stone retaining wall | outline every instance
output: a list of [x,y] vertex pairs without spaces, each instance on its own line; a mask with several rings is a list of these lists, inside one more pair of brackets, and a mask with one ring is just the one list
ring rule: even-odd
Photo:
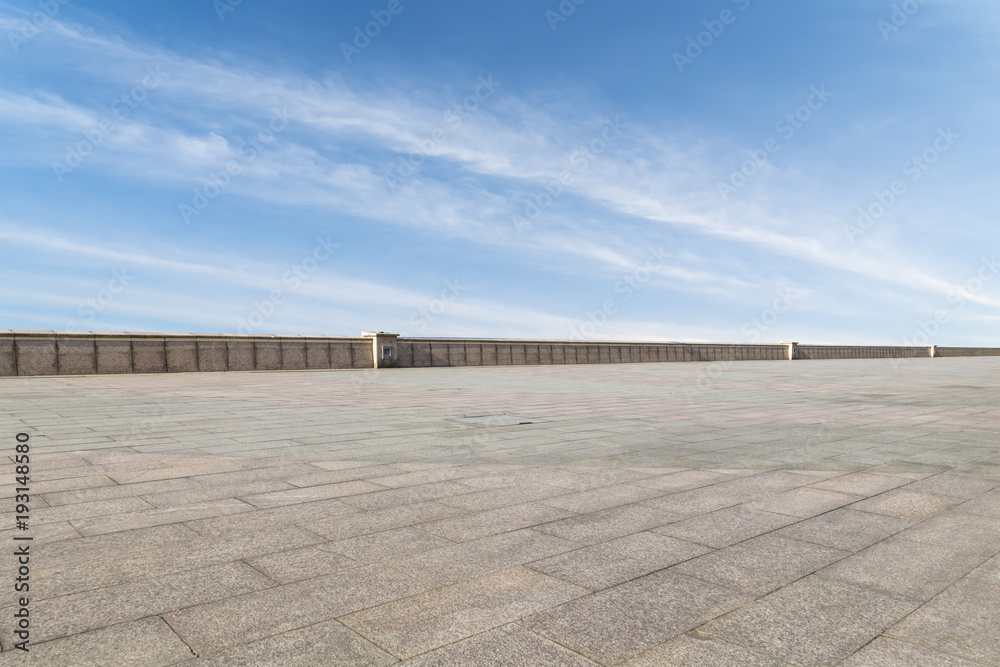
[[694,361],[750,360],[775,360],[787,358],[787,348],[783,345],[728,345],[578,342],[505,340],[406,339],[399,338],[397,343],[398,351],[398,366],[406,367],[535,365]]
[[0,332],[0,376],[21,375],[60,375],[138,373],[327,369],[338,368],[373,368],[373,345],[369,338],[250,335],[221,335],[142,333],[43,332],[16,332]]
[[[0,331],[0,376],[69,375],[94,374],[374,368],[379,354],[378,366],[417,367],[481,366],[759,360],[885,358],[941,356],[1000,356],[1000,348],[856,346],[825,346],[788,343],[762,345],[725,344],[637,343],[421,338],[405,338],[383,333],[354,337],[145,333],[18,331]],[[392,347],[388,358],[382,358],[386,347]]]
[[931,356],[927,346],[915,347],[871,346],[831,346],[809,345],[796,345],[797,359],[843,359],[866,358],[900,358],[923,357]]
[[939,347],[936,348],[937,352],[937,356],[946,357],[985,356],[1000,356],[1000,348],[982,348],[960,347]]

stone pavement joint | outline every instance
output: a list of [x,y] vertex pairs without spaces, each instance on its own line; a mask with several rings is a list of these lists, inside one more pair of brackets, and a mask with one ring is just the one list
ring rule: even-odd
[[[1000,358],[935,358],[893,365],[888,360],[833,360],[789,364],[747,361],[717,369],[712,363],[555,366],[0,378],[0,406],[8,447],[0,461],[0,536],[14,537],[14,433],[31,436],[31,658],[36,664],[253,665],[315,664],[432,666],[481,664],[580,665],[997,665],[1000,654]],[[14,646],[13,596],[0,598],[0,662],[29,662]],[[0,576],[15,577],[9,557]]]

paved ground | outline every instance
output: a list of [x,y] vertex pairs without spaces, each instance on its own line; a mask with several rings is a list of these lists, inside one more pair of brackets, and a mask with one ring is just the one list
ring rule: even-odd
[[[13,454],[15,432],[31,433],[31,660],[44,665],[423,665],[998,665],[1000,653],[1000,358],[840,361],[758,362],[71,377],[0,379],[3,455]],[[25,662],[13,648],[13,558],[5,557],[0,602],[1,663]],[[13,548],[14,465],[0,464],[4,553]]]

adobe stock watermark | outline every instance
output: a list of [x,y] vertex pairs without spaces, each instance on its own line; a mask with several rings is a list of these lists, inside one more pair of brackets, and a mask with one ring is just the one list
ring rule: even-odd
[[137,417],[126,422],[127,430],[115,439],[118,447],[128,447],[142,445],[144,440],[158,437],[165,430],[159,426],[174,426],[177,406],[170,403],[167,399],[147,397],[147,407],[150,400],[155,409],[152,413],[147,411],[140,413],[130,411],[129,416]]
[[776,291],[776,295],[770,306],[764,309],[756,316],[749,319],[741,328],[741,333],[752,341],[757,341],[763,333],[768,331],[773,325],[777,323],[781,316],[791,310],[806,292],[787,287]]
[[491,98],[502,83],[493,80],[493,75],[489,73],[486,77],[480,76],[472,93],[445,111],[442,116],[443,125],[435,128],[428,137],[417,142],[417,151],[400,157],[399,161],[384,174],[386,185],[390,192],[395,192],[403,182],[418,172],[425,159],[436,154],[439,147],[448,140],[450,132],[458,130],[464,122],[480,109],[482,104]]
[[629,301],[651,278],[653,274],[663,268],[669,255],[662,247],[655,248],[651,247],[648,250],[649,254],[644,264],[639,265],[630,273],[623,276],[614,284],[613,291],[620,296],[604,300],[599,308],[585,313],[587,320],[578,326],[574,324],[570,328],[570,340],[580,341],[592,338],[606,325],[611,317],[618,312],[622,304]]
[[613,120],[608,120],[599,135],[595,137],[586,145],[577,149],[569,158],[570,167],[562,171],[557,179],[544,185],[542,191],[532,197],[523,197],[524,206],[521,213],[512,213],[511,220],[515,230],[519,233],[531,227],[533,222],[564,193],[566,187],[572,185],[577,175],[586,171],[590,165],[616,143],[627,126],[618,114]]
[[76,170],[101,145],[107,137],[118,130],[118,121],[123,121],[148,98],[150,92],[158,88],[167,76],[162,70],[160,65],[146,67],[147,74],[141,82],[114,100],[110,106],[110,113],[101,118],[94,126],[84,131],[81,141],[66,146],[64,158],[61,162],[57,160],[52,162],[52,169],[58,181],[62,182],[65,176]]
[[725,373],[734,368],[737,362],[732,360],[708,362],[704,367],[697,369],[694,383],[684,385],[683,390],[687,401],[690,402],[694,399],[696,395],[706,392],[715,388],[719,380],[723,377]]
[[341,41],[339,46],[346,61],[349,65],[355,56],[359,55],[373,42],[392,21],[394,16],[398,15],[404,11],[405,6],[401,0],[389,0],[384,9],[370,11],[373,20],[366,22],[363,26],[355,26],[352,42]]
[[[894,179],[885,190],[875,190],[873,199],[868,205],[858,208],[858,217],[853,225],[845,224],[844,230],[848,240],[853,243],[876,224],[908,190],[907,184],[901,179]],[[928,170],[939,160],[942,155],[950,150],[961,136],[949,128],[938,128],[936,137],[929,145],[906,161],[901,166],[902,173],[912,183],[919,181]]]
[[221,23],[225,20],[225,15],[234,11],[238,7],[243,4],[244,0],[213,0],[213,9]]
[[552,31],[557,30],[559,24],[565,22],[570,16],[574,14],[578,7],[583,4],[587,0],[561,0],[555,10],[550,9],[545,11],[544,15]]
[[[721,11],[717,18],[708,19],[701,22],[705,29],[692,36],[687,36],[687,44],[683,51],[674,51],[672,55],[674,63],[679,73],[683,73],[685,68],[693,64],[725,31],[727,26],[732,25],[737,20],[738,14],[733,10],[728,8]],[[749,8],[752,0],[731,0],[741,12]]]
[[207,182],[200,186],[196,186],[190,204],[184,203],[179,204],[178,208],[181,219],[187,224],[207,208],[210,203],[229,187],[234,177],[242,172],[243,168],[254,161],[260,152],[276,140],[276,135],[285,130],[290,122],[287,110],[283,108],[274,112],[267,128],[260,130],[255,134],[244,139],[237,147],[240,153],[240,159],[227,162],[223,169],[209,173]]
[[253,301],[251,309],[245,317],[238,318],[236,330],[241,334],[255,333],[285,302],[288,295],[297,292],[325,262],[329,260],[338,244],[333,243],[329,235],[325,238],[318,237],[317,242],[310,254],[291,266],[281,277],[281,282],[286,289],[273,289],[266,298],[260,301]]
[[19,30],[8,32],[8,40],[15,54],[19,54],[21,47],[26,44],[44,30],[59,13],[62,6],[67,5],[70,0],[40,0],[36,4],[40,11],[34,12],[26,19],[22,19]]
[[[951,322],[952,317],[980,292],[1000,271],[1000,263],[995,253],[992,257],[982,257],[979,267],[964,283],[955,286],[948,294],[946,298],[951,307],[936,310],[930,318],[918,322],[917,327],[911,335],[902,338],[902,346],[919,347],[931,345],[944,326]],[[906,358],[890,359],[891,365],[895,368],[906,362]]]
[[[717,190],[723,202],[728,202],[729,196],[745,185],[767,162],[769,157],[780,150],[782,143],[775,137],[770,137],[762,143],[761,147],[744,151],[748,157],[737,169],[733,170],[727,182],[717,181]],[[785,114],[774,123],[774,130],[786,141],[792,138],[826,103],[834,94],[826,89],[825,84],[811,86],[805,102],[792,111]]]
[[1000,265],[996,254],[989,258],[981,257],[981,263],[976,272],[961,285],[957,285],[948,293],[947,300],[951,303],[955,304],[953,310],[957,311],[964,307],[966,303],[982,290],[989,281],[1000,272]]
[[462,285],[457,278],[444,281],[444,287],[437,298],[433,299],[413,312],[409,318],[409,323],[418,333],[422,333],[433,323],[446,312],[450,304],[454,303],[467,289],[467,285]]
[[904,1],[892,5],[892,12],[888,20],[880,19],[876,25],[885,41],[888,41],[891,35],[900,30],[921,7],[927,3],[927,0],[902,0]]
[[[83,300],[78,304],[76,312],[82,319],[82,326],[92,323],[98,314],[103,312],[112,305],[118,295],[125,291],[135,278],[125,267],[112,272],[112,276],[105,286],[92,297]],[[64,331],[76,331],[81,330],[81,321],[74,320],[67,323],[64,327]]]

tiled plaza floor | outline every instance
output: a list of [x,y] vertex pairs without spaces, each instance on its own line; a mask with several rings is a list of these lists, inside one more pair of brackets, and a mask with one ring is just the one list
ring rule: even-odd
[[[1000,358],[702,363],[16,378],[0,378],[4,457],[0,470],[3,552],[13,551],[14,535],[31,535],[31,652],[14,651],[14,557],[1,558],[0,663],[52,665],[618,665],[998,665],[1000,655]],[[14,437],[20,430],[31,435],[30,530],[14,530]]]

